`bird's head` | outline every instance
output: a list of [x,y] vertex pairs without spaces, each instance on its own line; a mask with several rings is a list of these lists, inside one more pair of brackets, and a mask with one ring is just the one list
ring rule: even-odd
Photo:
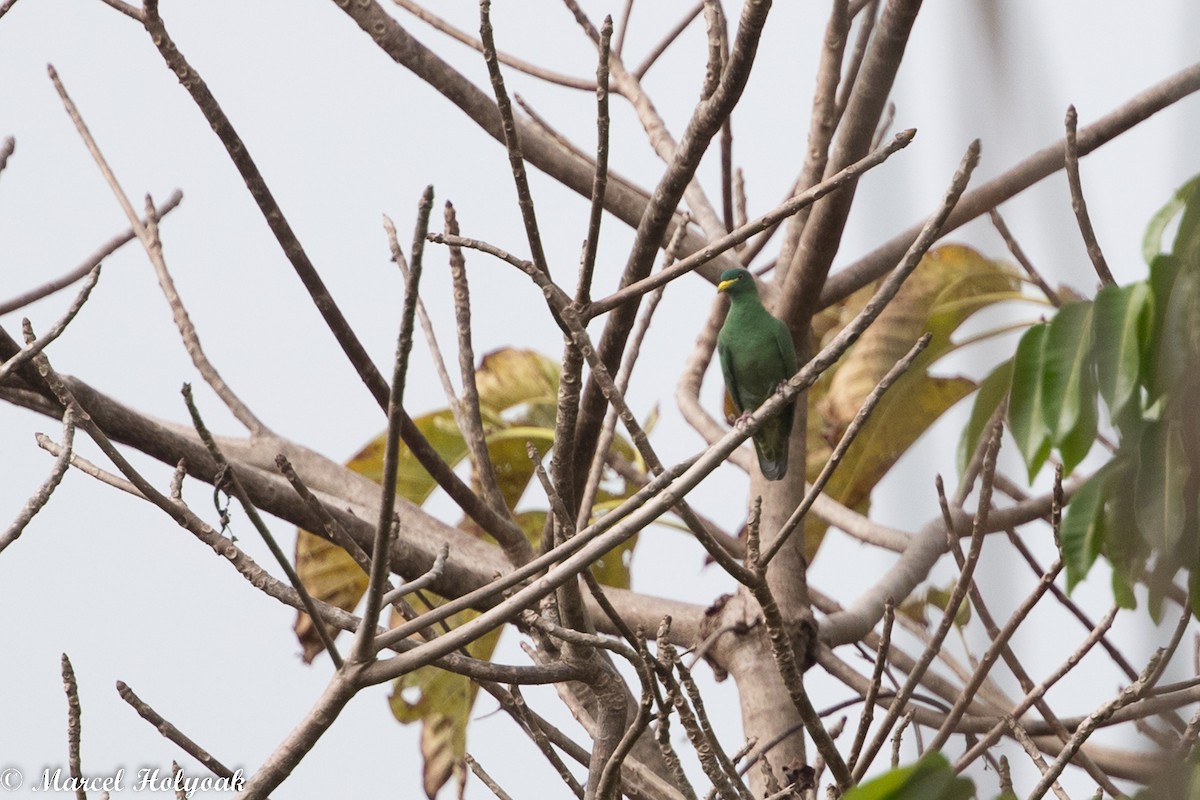
[[721,275],[717,287],[719,292],[725,293],[734,296],[750,293],[757,295],[757,287],[753,276],[748,270],[739,268],[725,270]]

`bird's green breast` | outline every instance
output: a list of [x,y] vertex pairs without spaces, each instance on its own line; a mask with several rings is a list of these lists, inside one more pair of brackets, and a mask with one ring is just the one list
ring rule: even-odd
[[758,304],[744,306],[734,303],[718,336],[718,343],[723,369],[730,374],[737,389],[737,396],[732,399],[744,410],[751,410],[768,397],[779,382],[790,375],[779,346],[778,330],[783,324]]

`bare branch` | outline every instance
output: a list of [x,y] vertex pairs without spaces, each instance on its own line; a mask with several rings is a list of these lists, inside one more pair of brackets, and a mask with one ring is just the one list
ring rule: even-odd
[[160,734],[178,746],[218,777],[229,778],[235,777],[235,772],[227,767],[190,738],[185,735],[174,725],[157,713],[150,705],[146,703],[123,681],[117,680],[116,687],[119,695],[127,703],[144,719],[158,730]]
[[[1200,89],[1200,62],[1159,82],[1079,132],[1076,145],[1079,155],[1084,156],[1160,111]],[[994,179],[965,194],[953,213],[946,219],[945,232],[954,230],[1062,168],[1065,163],[1065,139],[1045,147]],[[826,307],[884,275],[919,231],[917,226],[913,226],[831,276],[821,291],[819,307]]]
[[845,792],[857,781],[849,769],[812,704],[804,687],[799,665],[796,661],[796,648],[787,629],[779,606],[772,595],[758,550],[758,531],[757,508],[747,526],[747,565],[758,579],[748,586],[761,608],[772,653],[782,680],[806,730],[833,773],[839,790]]
[[59,484],[69,465],[73,454],[73,443],[75,428],[74,412],[69,408],[63,413],[63,438],[50,473],[26,503],[15,519],[0,537],[0,552],[2,552],[20,536],[36,514],[44,507]]
[[998,210],[994,208],[989,211],[989,217],[993,225],[1004,241],[1009,251],[1038,287],[1050,303],[1056,307],[1062,306],[1061,297],[1046,281],[1028,258],[1011,232]]
[[1125,688],[1114,698],[1103,705],[1082,721],[1046,773],[1029,795],[1030,800],[1037,800],[1042,797],[1098,725],[1108,719],[1118,710],[1140,699],[1152,684],[1153,676],[1157,673],[1164,652],[1160,649],[1149,661],[1138,680]]
[[144,22],[144,12],[140,9],[122,0],[100,0],[103,2],[123,14],[139,22]]
[[389,552],[400,523],[393,509],[399,465],[399,451],[404,397],[423,259],[422,243],[432,209],[433,191],[429,186],[423,194],[419,203],[413,239],[412,263],[407,277],[387,406],[388,423],[385,438],[380,506],[372,552],[373,556],[362,623],[354,642],[353,659],[360,665],[374,660],[374,636],[382,605],[382,597],[387,590],[389,570],[385,554]]
[[1077,112],[1072,104],[1067,110],[1065,121],[1066,129],[1064,163],[1072,200],[1072,207],[1090,259],[1098,276],[1105,285],[1115,285],[1115,280],[1106,262],[1092,226],[1082,188],[1079,170],[1077,135]]
[[832,452],[818,477],[807,489],[802,501],[762,554],[762,563],[764,568],[803,521],[806,514],[822,491],[843,457],[869,418],[878,402],[894,382],[900,378],[929,344],[933,335],[926,332],[913,346],[885,375],[867,397]]
[[[510,513],[500,489],[487,444],[481,416],[480,401],[476,382],[474,349],[472,344],[470,297],[465,261],[461,248],[450,247],[450,268],[454,289],[455,316],[458,339],[459,365],[462,384],[461,418],[462,434],[472,455],[477,478],[482,486],[485,498],[498,515],[506,515]],[[531,546],[523,531],[514,523],[504,528],[499,541],[510,561],[515,565],[527,562],[533,555]],[[448,200],[445,206],[444,219],[447,233],[457,234],[458,225],[453,206]],[[414,262],[413,276],[418,273]]]
[[86,281],[65,313],[40,337],[33,339],[29,319],[24,319],[22,324],[26,331],[27,344],[19,351],[0,365],[0,384],[16,372],[19,368],[60,336],[82,308],[99,278],[101,268],[97,266],[90,271]]
[[258,532],[295,589],[303,600],[306,611],[312,618],[318,634],[335,665],[340,669],[342,660],[334,645],[332,638],[317,612],[314,601],[292,566],[290,561],[281,549],[239,480],[237,471],[232,468],[204,423],[194,402],[190,385],[184,384],[182,393],[197,433],[218,465],[217,487],[228,491],[238,499],[251,523]]
[[534,264],[545,274],[550,274],[541,239],[538,224],[512,109],[497,58],[490,16],[490,0],[481,0],[480,5],[482,51],[485,60],[501,118],[505,144],[517,193],[517,200]]
[[[630,72],[640,82],[658,59],[678,38],[683,32],[702,12],[706,4],[705,0],[701,0],[681,17],[679,22],[667,32],[657,45],[653,47],[640,64]],[[617,48],[616,52],[620,55],[621,49]]]
[[863,700],[863,707],[860,719],[847,763],[850,770],[855,771],[858,760],[873,718],[875,702],[882,684],[884,670],[888,660],[892,629],[894,621],[894,604],[888,603],[885,608],[882,631],[876,653],[875,664],[868,690]]
[[[586,236],[575,298],[580,307],[587,307],[591,299],[591,288],[598,246],[604,198],[608,180],[608,161],[610,122],[609,111],[609,63],[610,51],[609,44],[612,33],[612,19],[609,15],[603,22],[598,50],[599,56],[597,71],[597,134],[596,167]],[[632,0],[628,0],[626,19],[632,4]],[[616,51],[620,49],[619,42]]]
[[467,765],[471,770],[499,800],[513,800],[484,769],[470,753],[464,753],[464,759]]
[[[837,96],[850,20],[846,0],[834,0],[826,27],[817,75],[817,85],[813,97],[807,148],[803,169],[796,182],[795,191],[805,190],[818,184],[824,175],[829,162],[830,148],[838,121]],[[806,209],[789,220],[788,229],[776,263],[783,265],[783,275],[789,268],[811,209]]]
[[791,215],[852,182],[860,175],[883,162],[894,153],[910,144],[917,132],[910,129],[899,134],[889,143],[806,191],[795,196],[770,212],[761,216],[653,275],[627,285],[614,294],[593,303],[588,309],[589,318],[619,307],[626,302],[693,270]]
[[263,424],[235,394],[208,359],[166,267],[152,199],[147,195],[145,204],[146,224],[143,224],[58,76],[53,66],[48,66],[49,75],[72,121],[142,244],[154,268],[161,288],[166,298],[186,349],[197,369],[234,416],[254,434],[268,430]]
[[[103,260],[120,248],[138,236],[136,230],[131,227],[125,232],[114,237],[99,248],[77,267],[60,277],[11,299],[0,303],[0,316],[41,299],[66,287],[86,276],[101,264]],[[160,220],[177,207],[183,197],[182,192],[176,189],[161,206],[155,209],[155,217]]]
[[[595,85],[587,80],[550,71],[512,55],[502,52],[497,52],[497,59],[500,63],[550,83],[576,89],[590,91],[595,89]],[[444,34],[482,53],[485,47],[481,41],[455,27],[412,0],[392,0],[399,6]]]
[[971,545],[937,629],[905,683],[898,693],[871,744],[864,750],[862,758],[855,767],[855,780],[861,779],[881,747],[901,711],[940,649],[941,645],[953,624],[959,608],[968,592],[970,582],[981,551],[987,517],[990,510],[992,490],[992,480],[996,466],[996,454],[999,448],[1002,426],[997,423],[993,427],[988,443],[983,472],[983,483],[980,493],[979,507],[972,530]]
[[80,755],[81,733],[81,707],[77,683],[72,665],[66,653],[61,655],[61,671],[64,691],[68,702],[68,723],[67,727],[68,757],[70,775],[76,787],[75,792],[77,800],[87,800],[87,795],[83,779]]
[[[854,86],[829,162],[829,169],[839,170],[868,154],[912,28],[921,0],[888,0],[867,53],[860,78]],[[856,184],[853,182],[842,191],[815,207],[806,224],[790,264],[780,264],[782,297],[774,312],[782,319],[805,319],[817,310],[815,300],[824,285],[841,238],[847,216],[854,198]]]

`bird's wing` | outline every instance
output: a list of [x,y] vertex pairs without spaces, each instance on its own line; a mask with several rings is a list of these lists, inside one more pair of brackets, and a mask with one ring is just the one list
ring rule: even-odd
[[775,319],[775,337],[784,373],[780,380],[786,380],[796,373],[798,369],[798,361],[790,331],[782,321]]
[[734,371],[732,349],[718,338],[717,350],[722,373],[727,391],[738,413],[746,411],[742,403]]

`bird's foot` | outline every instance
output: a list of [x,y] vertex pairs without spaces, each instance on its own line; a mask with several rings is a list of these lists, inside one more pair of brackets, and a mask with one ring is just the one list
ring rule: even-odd
[[747,425],[752,415],[752,411],[745,411],[734,421],[733,426],[736,428],[742,428]]
[[787,388],[788,384],[788,380],[780,380],[775,387],[775,392],[779,393],[783,391]]

